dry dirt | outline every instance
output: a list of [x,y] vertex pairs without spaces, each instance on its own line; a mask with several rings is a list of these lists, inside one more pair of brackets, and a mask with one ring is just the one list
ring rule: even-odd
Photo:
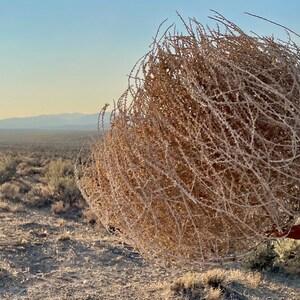
[[143,261],[139,255],[120,245],[114,239],[103,232],[98,228],[85,223],[77,218],[62,218],[52,214],[48,209],[29,209],[23,206],[19,212],[11,212],[7,209],[3,209],[0,213],[0,299],[83,299],[87,300],[104,299],[160,299],[159,283],[176,275],[166,268],[152,266]]
[[[18,205],[17,209],[10,203],[1,200],[0,219],[0,299],[18,299],[22,300],[43,299],[79,299],[83,300],[110,299],[168,299],[172,298],[168,292],[168,282],[172,282],[184,272],[173,268],[154,266],[144,261],[138,254],[127,247],[123,247],[111,236],[105,233],[100,227],[91,225],[75,215],[58,216],[53,214],[49,208],[40,209]],[[231,299],[300,299],[300,282],[299,277],[285,276],[278,274],[268,274],[263,277],[258,289],[243,289],[239,296]]]

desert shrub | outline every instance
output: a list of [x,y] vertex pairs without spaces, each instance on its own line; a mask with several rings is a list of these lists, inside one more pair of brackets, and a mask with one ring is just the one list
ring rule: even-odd
[[241,262],[244,267],[251,270],[263,271],[264,270],[271,270],[278,255],[274,248],[274,245],[270,242],[266,242],[268,243],[263,243],[259,245],[256,247],[241,259]]
[[278,256],[277,260],[277,264],[284,269],[287,273],[294,274],[300,274],[300,240],[284,239],[283,239],[274,243],[274,248]]
[[63,158],[58,158],[58,159],[51,161],[48,166],[46,174],[46,177],[49,189],[52,195],[57,197],[58,199],[69,203],[69,204],[73,203],[80,198],[81,194],[76,184],[74,176],[74,167],[71,161],[62,159]]
[[51,192],[48,186],[41,183],[37,183],[31,186],[33,187],[28,191],[24,197],[24,198],[27,203],[27,204],[31,205],[35,207],[42,207],[51,203]]
[[44,171],[44,167],[43,158],[35,155],[34,153],[26,153],[21,156],[21,161],[17,168],[17,171],[18,175],[25,176],[39,175],[43,173]]
[[65,179],[63,178],[69,177],[73,175],[74,170],[73,166],[71,162],[67,160],[63,160],[62,158],[57,158],[59,159],[53,160],[51,161],[48,166],[46,175],[47,181],[49,187],[53,192],[54,193],[58,192],[63,184],[61,182]]
[[30,192],[31,188],[32,188],[32,184],[29,183],[31,182],[22,181],[19,186],[20,190],[19,189],[20,194],[28,194],[26,193]]
[[274,38],[247,34],[234,24],[218,14],[215,18],[219,23],[218,29],[207,29],[194,19],[184,23],[187,32],[180,34],[171,30],[153,42],[152,48],[132,71],[129,87],[116,104],[111,114],[110,130],[100,139],[86,164],[85,171],[80,183],[89,201],[102,223],[120,229],[120,237],[139,249],[141,253],[150,258],[166,258],[183,262],[198,262],[240,254],[254,246],[261,239],[265,238],[265,232],[274,227],[283,228],[293,223],[300,212],[299,200],[300,194],[300,102],[300,48],[291,41],[278,43]]
[[14,204],[6,202],[0,202],[0,211],[16,213],[23,211],[22,206],[19,204]]
[[68,177],[64,178],[65,179],[61,181],[61,187],[62,191],[61,194],[62,198],[66,200],[70,203],[73,203],[81,197],[81,196],[80,192],[77,186],[73,176],[72,177]]
[[13,177],[16,173],[17,167],[19,163],[19,160],[15,158],[7,156],[6,157],[5,155],[0,157],[0,184],[2,184],[8,181],[13,178]]
[[0,193],[2,196],[3,197],[9,200],[13,200],[19,198],[20,194],[19,195],[20,187],[16,183],[6,182],[0,186]]
[[23,161],[24,162],[22,162],[18,165],[17,172],[18,174],[23,175],[21,174],[26,174],[27,168],[28,168],[28,164],[27,163]]
[[260,244],[251,251],[241,259],[242,266],[248,269],[260,271],[267,271],[280,270],[292,274],[300,274],[300,241],[287,238],[279,239]]

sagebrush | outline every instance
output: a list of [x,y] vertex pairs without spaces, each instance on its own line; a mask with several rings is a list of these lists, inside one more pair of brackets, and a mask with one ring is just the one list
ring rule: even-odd
[[19,161],[18,159],[8,155],[4,155],[0,157],[0,185],[8,181],[13,178],[13,177],[16,173],[17,167],[19,163]]

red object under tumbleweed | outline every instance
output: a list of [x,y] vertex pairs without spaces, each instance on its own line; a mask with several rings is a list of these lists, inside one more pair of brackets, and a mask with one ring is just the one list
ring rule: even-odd
[[300,225],[293,225],[292,227],[282,232],[280,232],[276,230],[272,232],[271,236],[275,237],[276,238],[288,238],[293,239],[300,240]]

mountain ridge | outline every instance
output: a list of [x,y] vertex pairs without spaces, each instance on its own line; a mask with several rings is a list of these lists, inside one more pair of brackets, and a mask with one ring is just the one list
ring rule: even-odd
[[[72,113],[63,113],[61,114],[51,114],[28,117],[8,118],[0,120],[0,129],[28,129],[51,130],[97,130],[98,126],[98,121],[99,113],[92,114]],[[109,123],[109,113],[106,113],[104,117],[104,123],[106,129]]]

